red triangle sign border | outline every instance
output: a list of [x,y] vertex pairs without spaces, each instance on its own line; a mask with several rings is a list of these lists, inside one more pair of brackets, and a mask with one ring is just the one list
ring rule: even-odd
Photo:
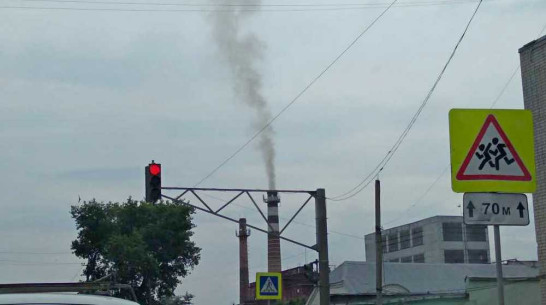
[[[514,181],[531,181],[532,177],[530,173],[515,150],[513,146],[493,114],[489,114],[467,155],[456,176],[457,180],[491,180]],[[492,124],[494,126],[515,160],[517,164],[523,172],[523,176],[505,175],[495,175],[491,174],[475,175],[466,175],[464,174],[488,128]]]

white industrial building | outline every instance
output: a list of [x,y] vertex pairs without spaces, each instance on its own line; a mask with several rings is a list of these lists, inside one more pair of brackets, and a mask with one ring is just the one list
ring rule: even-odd
[[[462,216],[435,216],[412,223],[388,229],[382,231],[383,249],[383,262],[413,263],[455,263],[486,264],[490,263],[489,241],[487,227],[479,225],[464,225]],[[375,232],[365,236],[365,243],[366,261],[374,263],[376,259]]]

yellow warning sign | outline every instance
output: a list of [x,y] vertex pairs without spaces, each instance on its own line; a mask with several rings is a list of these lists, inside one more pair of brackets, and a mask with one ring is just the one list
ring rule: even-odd
[[527,193],[534,192],[536,188],[534,146],[532,115],[529,110],[452,109],[449,114],[452,188],[454,192],[488,192]]

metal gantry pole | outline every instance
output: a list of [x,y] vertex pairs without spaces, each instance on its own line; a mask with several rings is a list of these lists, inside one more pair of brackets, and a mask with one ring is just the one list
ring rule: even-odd
[[320,305],[330,305],[329,277],[329,267],[328,248],[327,225],[326,202],[325,189],[317,189],[315,199],[316,227],[316,232],[317,248],[319,256],[319,283]]
[[375,230],[376,258],[376,305],[383,305],[382,296],[382,276],[383,272],[382,267],[383,255],[382,234],[381,229],[381,225],[380,192],[380,181],[376,179],[375,184]]
[[503,279],[502,264],[501,251],[500,232],[499,225],[494,225],[494,241],[495,245],[496,267],[497,278],[498,294],[498,305],[505,305],[504,294],[504,286]]

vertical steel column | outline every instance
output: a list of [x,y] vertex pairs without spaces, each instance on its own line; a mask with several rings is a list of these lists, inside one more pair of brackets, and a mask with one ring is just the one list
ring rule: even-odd
[[329,268],[328,247],[327,224],[327,219],[326,198],[324,189],[316,189],[315,202],[316,224],[316,236],[319,259],[319,283],[320,305],[330,305],[329,277]]
[[499,225],[494,225],[494,239],[495,245],[496,267],[497,276],[498,296],[498,305],[505,305],[504,298],[504,285],[503,281],[502,262],[501,253],[500,232]]
[[376,179],[375,184],[375,224],[376,262],[376,305],[383,305],[382,296],[382,281],[383,269],[382,271],[383,253],[382,237],[381,226],[381,220],[380,197],[380,181]]

